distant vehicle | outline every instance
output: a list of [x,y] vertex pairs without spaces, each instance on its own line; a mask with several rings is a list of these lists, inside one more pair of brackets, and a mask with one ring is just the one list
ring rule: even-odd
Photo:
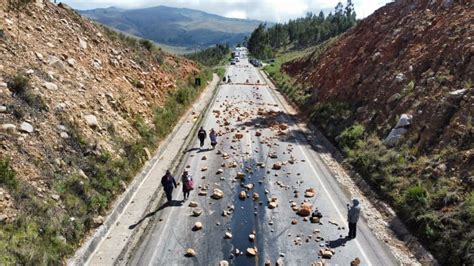
[[261,67],[262,65],[261,61],[260,61],[256,59],[250,59],[249,61],[253,66],[257,67]]
[[235,62],[240,62],[240,60],[238,56],[237,56],[233,59],[235,59]]
[[233,58],[230,62],[231,65],[236,65],[236,62]]

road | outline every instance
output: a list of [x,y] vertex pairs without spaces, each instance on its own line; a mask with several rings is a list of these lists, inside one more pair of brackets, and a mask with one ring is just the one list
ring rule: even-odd
[[[175,201],[170,205],[162,205],[150,215],[152,221],[128,262],[132,265],[217,265],[224,259],[232,265],[262,265],[269,260],[273,266],[278,260],[287,265],[307,265],[322,260],[318,251],[327,246],[332,248],[335,252],[331,259],[324,260],[332,265],[349,265],[354,258],[359,257],[362,265],[399,265],[384,243],[375,238],[363,219],[359,220],[357,239],[346,241],[343,237],[347,236],[346,205],[351,200],[338,184],[313,148],[307,142],[297,126],[294,118],[289,115],[255,68],[250,65],[244,58],[237,65],[228,67],[227,72],[232,82],[221,85],[210,112],[202,122],[206,130],[213,128],[220,133],[216,150],[211,150],[207,141],[205,150],[199,150],[197,140],[188,151],[182,168],[186,168],[194,178],[196,188],[186,202],[182,202],[181,186],[175,190]],[[323,214],[320,223],[311,223],[292,210],[292,201],[298,206],[304,201],[309,202]],[[197,202],[203,213],[197,217],[192,215],[194,208],[188,206],[191,201]],[[224,192],[224,198],[216,200],[210,197],[216,187]],[[305,190],[310,188],[317,190],[313,198],[304,198]],[[246,256],[246,249],[256,246],[257,256]],[[193,257],[185,257],[186,248],[193,248],[197,254]],[[269,201],[273,197],[279,205],[273,209],[269,209]],[[203,228],[197,231],[192,230],[195,222],[202,222]],[[236,179],[238,171],[246,174],[243,180]],[[245,191],[248,197],[244,200],[239,198],[240,191]],[[280,170],[272,169],[274,164],[279,162],[283,164]],[[285,124],[289,127],[283,130],[277,129],[279,124]],[[254,231],[256,238],[253,242],[248,238]],[[252,200],[253,193],[258,193],[259,200]],[[226,232],[231,232],[232,239],[225,238]],[[208,194],[203,196],[197,195],[204,190]],[[224,215],[223,210],[234,210]],[[235,138],[238,132],[243,138]],[[178,180],[181,173],[175,173]]]

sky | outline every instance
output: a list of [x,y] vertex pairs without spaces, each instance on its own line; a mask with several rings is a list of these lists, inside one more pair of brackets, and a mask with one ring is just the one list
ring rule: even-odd
[[[81,9],[81,10],[107,7],[111,6],[130,9],[137,8],[141,8],[162,5],[173,7],[183,7],[200,10],[210,13],[232,18],[253,19],[272,22],[285,22],[290,19],[304,16],[308,12],[319,13],[321,10],[326,13],[332,11],[339,1],[337,0],[61,0],[76,9]],[[363,18],[369,15],[392,0],[353,0],[358,19]],[[346,0],[341,1],[345,6]]]

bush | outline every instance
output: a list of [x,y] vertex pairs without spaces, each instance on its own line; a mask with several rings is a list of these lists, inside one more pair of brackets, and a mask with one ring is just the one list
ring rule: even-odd
[[18,186],[18,181],[15,176],[17,176],[16,175],[15,171],[11,168],[10,163],[8,160],[0,160],[0,184],[4,185],[9,188],[12,189],[16,189]]
[[9,83],[8,85],[10,89],[14,94],[19,95],[24,95],[27,90],[29,89],[30,85],[30,79],[26,76],[23,74],[20,73],[13,77],[13,78]]
[[147,39],[142,39],[141,41],[140,39],[140,44],[146,49],[151,52],[153,50],[154,46],[155,46],[153,42]]
[[341,148],[345,149],[349,148],[350,149],[354,148],[357,142],[363,138],[365,134],[365,130],[364,126],[358,123],[357,123],[352,126],[344,130],[336,139],[336,140],[338,144]]

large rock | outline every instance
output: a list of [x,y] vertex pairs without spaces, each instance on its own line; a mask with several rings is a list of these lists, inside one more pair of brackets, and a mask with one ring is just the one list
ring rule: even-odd
[[298,215],[305,217],[311,215],[312,209],[312,205],[310,203],[304,202],[301,206],[298,211]]
[[33,133],[34,131],[34,127],[30,124],[26,122],[23,122],[20,126],[20,131],[22,132],[29,133]]
[[97,116],[91,115],[88,115],[84,116],[84,118],[85,119],[88,126],[93,127],[97,127],[98,125],[98,121],[96,117]]
[[99,216],[93,218],[93,224],[96,228],[97,227],[101,225],[105,222],[105,218],[104,217],[99,215]]
[[222,199],[224,196],[223,190],[222,192],[221,190],[216,188],[216,189],[213,190],[213,195],[212,193],[211,198],[216,199]]
[[7,111],[7,107],[2,105],[1,107],[0,105],[0,113],[5,113]]
[[384,140],[383,142],[385,145],[392,146],[399,142],[400,140],[403,136],[408,130],[408,128],[411,124],[412,116],[407,114],[402,114],[398,122],[394,128],[393,128],[389,134]]

